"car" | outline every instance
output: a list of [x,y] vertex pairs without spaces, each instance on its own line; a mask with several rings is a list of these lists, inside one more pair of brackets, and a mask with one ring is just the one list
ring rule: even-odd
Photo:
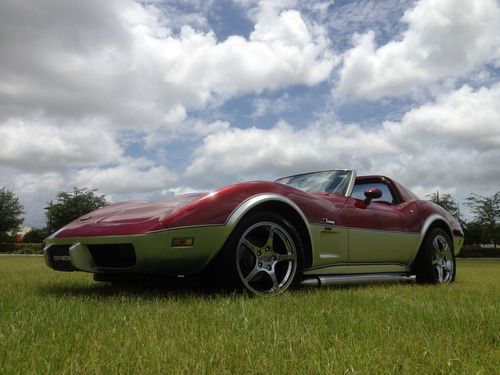
[[112,282],[142,275],[158,275],[178,277],[193,277],[208,282],[215,281],[221,285],[260,294],[276,294],[298,285],[316,286],[388,281],[445,284],[453,282],[456,275],[456,256],[462,247],[464,235],[458,220],[438,205],[419,198],[403,185],[385,176],[357,176],[356,169],[312,172],[285,177],[274,181],[255,181],[236,184],[211,192],[178,195],[158,202],[131,201],[107,205],[81,217],[60,229],[45,240],[44,257],[48,266],[58,271],[82,271],[94,274],[94,280]]

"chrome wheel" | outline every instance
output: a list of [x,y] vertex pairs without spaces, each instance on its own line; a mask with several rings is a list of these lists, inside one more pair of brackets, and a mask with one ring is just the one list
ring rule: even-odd
[[236,263],[238,275],[244,286],[251,291],[258,294],[267,293],[278,293],[288,288],[296,275],[298,258],[296,245],[288,231],[280,225],[274,222],[266,221],[262,221],[254,224],[244,231],[238,242],[236,254]]
[[439,235],[434,238],[432,245],[432,263],[437,280],[438,283],[444,284],[448,283],[452,280],[454,269],[454,264],[452,252],[451,248],[447,240],[441,235]]
[[456,270],[456,265],[452,241],[448,233],[443,228],[434,228],[426,235],[418,254],[412,266],[412,270],[416,275],[416,279],[418,283],[427,284],[447,284],[451,283],[455,280]]

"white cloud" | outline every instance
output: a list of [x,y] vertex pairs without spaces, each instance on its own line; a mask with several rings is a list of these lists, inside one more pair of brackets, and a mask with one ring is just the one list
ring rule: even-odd
[[130,158],[126,158],[120,161],[120,163],[109,167],[99,168],[89,168],[83,169],[75,173],[71,178],[73,185],[81,187],[85,187],[98,190],[107,194],[141,193],[168,189],[171,188],[178,178],[176,174],[170,171],[165,167],[145,158],[141,157],[136,159]]
[[57,126],[43,119],[30,119],[26,121],[19,118],[10,118],[0,124],[0,161],[1,165],[32,172],[39,171],[61,170],[69,166],[92,165],[116,161],[122,152],[121,147],[116,143],[113,134],[107,130],[101,129],[97,124],[73,123],[71,130],[63,126]]
[[498,164],[500,157],[500,84],[489,88],[483,88],[475,91],[466,86],[453,92],[441,95],[434,102],[417,107],[405,114],[401,120],[396,122],[387,122],[376,128],[368,129],[355,125],[329,124],[323,121],[299,130],[283,122],[270,129],[242,129],[232,128],[206,137],[202,146],[195,154],[192,164],[188,167],[186,175],[191,185],[196,181],[200,184],[219,186],[234,180],[237,175],[239,179],[256,178],[274,178],[291,173],[329,168],[357,168],[360,173],[385,174],[412,186],[423,188],[441,186],[449,189],[459,186],[472,192],[473,186],[493,190],[499,188],[490,184],[500,181],[500,171]]
[[397,150],[382,137],[374,137],[357,125],[342,126],[341,124],[328,125],[324,124],[315,124],[303,129],[296,129],[284,122],[280,122],[273,129],[260,129],[256,128],[244,129],[232,128],[225,132],[210,135],[204,139],[202,147],[197,150],[192,163],[187,170],[187,176],[206,184],[221,185],[238,175],[241,179],[263,177],[271,178],[296,172],[333,168],[348,168],[354,166],[362,166],[365,170],[371,167],[370,157]]
[[298,11],[270,8],[258,15],[254,30],[249,37],[232,36],[221,42],[216,39],[214,32],[198,30],[188,25],[179,26],[178,12],[170,13],[172,6],[164,7],[131,1],[105,1],[91,0],[77,3],[62,1],[39,1],[27,7],[16,1],[3,2],[0,9],[0,163],[26,171],[64,169],[72,166],[114,162],[121,151],[116,139],[121,130],[131,130],[146,133],[147,148],[158,134],[164,139],[193,134],[199,138],[224,126],[218,121],[206,126],[188,119],[188,112],[219,104],[234,96],[300,84],[314,85],[328,78],[335,62],[328,49],[328,40],[314,28],[309,28]]
[[177,141],[180,143],[184,141],[194,142],[204,138],[205,137],[210,134],[216,133],[227,129],[230,127],[230,123],[225,121],[206,122],[199,119],[187,119],[183,126],[176,129],[156,129],[147,133],[143,138],[144,146],[147,150],[152,150],[166,143]]
[[41,202],[50,200],[48,192],[38,193],[38,184],[55,189],[67,189],[76,186],[94,188],[113,196],[113,200],[142,197],[159,199],[174,193],[212,189],[236,182],[252,179],[272,179],[297,172],[334,168],[356,168],[362,174],[385,174],[410,186],[422,196],[438,189],[453,192],[462,197],[474,192],[489,194],[498,190],[500,149],[500,109],[497,104],[500,100],[500,84],[491,87],[474,90],[467,86],[440,96],[434,101],[408,111],[400,121],[385,122],[376,128],[368,129],[355,124],[348,125],[328,120],[328,116],[302,129],[295,128],[284,122],[280,122],[270,129],[249,128],[245,129],[233,128],[224,122],[216,131],[205,136],[202,146],[194,153],[192,161],[184,174],[177,174],[151,160],[144,158],[123,158],[116,164],[104,168],[100,167],[84,168],[63,177],[47,173],[39,179],[34,175],[13,177],[15,190],[23,193],[24,200],[39,199],[30,208],[42,209]]
[[42,1],[31,4],[29,12],[18,1],[4,4],[0,13],[0,104],[2,115],[17,116],[34,110],[56,116],[75,118],[92,115],[106,119],[111,127],[140,129],[177,125],[185,119],[187,110],[199,109],[237,95],[299,84],[313,85],[327,79],[333,67],[333,58],[328,49],[328,40],[315,29],[308,27],[298,11],[263,12],[248,39],[233,35],[220,43],[213,32],[196,30],[185,24],[176,35],[170,27],[172,15],[164,13],[154,5],[144,5],[131,1],[101,1],[91,0],[77,4],[60,1],[46,3]]
[[494,0],[473,1],[465,0],[420,0],[413,9],[409,9],[401,19],[409,26],[400,39],[395,39],[380,47],[375,44],[375,36],[372,31],[354,37],[355,46],[344,54],[338,85],[334,91],[336,98],[351,97],[374,100],[387,96],[397,96],[411,93],[428,85],[450,77],[460,77],[481,67],[488,62],[500,62],[500,5]]
[[284,11],[274,19],[271,25],[267,20],[259,21],[255,26],[255,30],[248,40],[239,36],[231,36],[223,42],[218,43],[212,33],[202,34],[188,27],[184,27],[179,38],[170,38],[162,42],[163,46],[153,46],[153,49],[161,54],[158,58],[163,68],[163,79],[186,96],[185,105],[198,108],[219,98],[227,98],[244,93],[255,92],[298,84],[314,85],[328,78],[333,66],[333,57],[328,53],[326,40],[321,38],[314,40],[305,25],[299,13],[295,11]]
[[50,201],[54,199],[59,191],[71,191],[74,186],[81,188],[97,189],[99,194],[106,194],[106,198],[112,202],[134,199],[158,200],[170,195],[177,194],[193,190],[187,187],[178,187],[178,176],[173,172],[151,160],[140,157],[135,159],[131,158],[120,159],[119,163],[104,167],[88,167],[77,170],[69,170],[62,172],[43,172],[37,171],[20,173],[14,169],[0,166],[0,186],[5,186],[19,197],[25,212],[25,225],[32,227],[41,227],[45,225],[46,221],[44,209]]
[[456,148],[469,148],[485,152],[489,150],[500,150],[500,110],[498,104],[500,100],[500,83],[489,89],[484,87],[475,91],[468,86],[464,86],[456,91],[440,95],[434,102],[423,105],[406,113],[401,121],[396,123],[388,122],[384,124],[385,129],[395,142],[399,138],[408,144],[414,144],[418,148],[425,140],[425,145],[430,146],[441,147],[446,150]]
[[261,117],[269,113],[277,114],[282,113],[291,109],[292,105],[289,101],[289,95],[286,93],[280,97],[276,99],[272,99],[263,97],[259,97],[255,99],[253,103],[254,111],[251,116],[255,118]]

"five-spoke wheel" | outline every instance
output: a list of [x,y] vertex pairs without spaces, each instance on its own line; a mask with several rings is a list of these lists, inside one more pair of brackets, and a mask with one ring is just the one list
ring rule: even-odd
[[451,248],[449,244],[447,239],[441,235],[437,235],[434,239],[432,246],[432,263],[434,267],[436,279],[438,283],[448,283],[452,280],[454,273],[454,261]]
[[251,226],[243,233],[237,246],[237,250],[236,263],[238,274],[246,288],[254,292],[259,293],[267,292],[274,293],[286,289],[292,281],[296,271],[297,263],[297,250],[294,242],[287,230],[277,223],[271,222],[263,221],[258,222]]
[[417,277],[417,281],[421,283],[446,284],[453,282],[455,278],[456,270],[456,263],[452,245],[449,235],[443,229],[436,228],[427,235],[423,243],[414,265]]
[[227,272],[233,272],[233,280],[240,286],[256,294],[274,294],[282,292],[295,283],[302,274],[302,247],[299,235],[293,226],[281,216],[273,213],[264,213],[260,212],[247,217],[239,224],[226,246],[225,253]]

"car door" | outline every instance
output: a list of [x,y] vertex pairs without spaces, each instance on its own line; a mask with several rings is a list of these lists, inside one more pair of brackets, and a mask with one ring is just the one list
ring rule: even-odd
[[[394,187],[387,182],[381,181],[364,181],[355,184],[352,194],[347,200],[345,205],[346,223],[348,230],[349,263],[395,263],[408,264],[413,258],[418,241],[418,233],[412,232],[413,224],[417,219],[417,208],[415,203],[401,202]],[[364,192],[369,189],[381,189],[382,197],[372,200],[369,204],[365,204]]]

